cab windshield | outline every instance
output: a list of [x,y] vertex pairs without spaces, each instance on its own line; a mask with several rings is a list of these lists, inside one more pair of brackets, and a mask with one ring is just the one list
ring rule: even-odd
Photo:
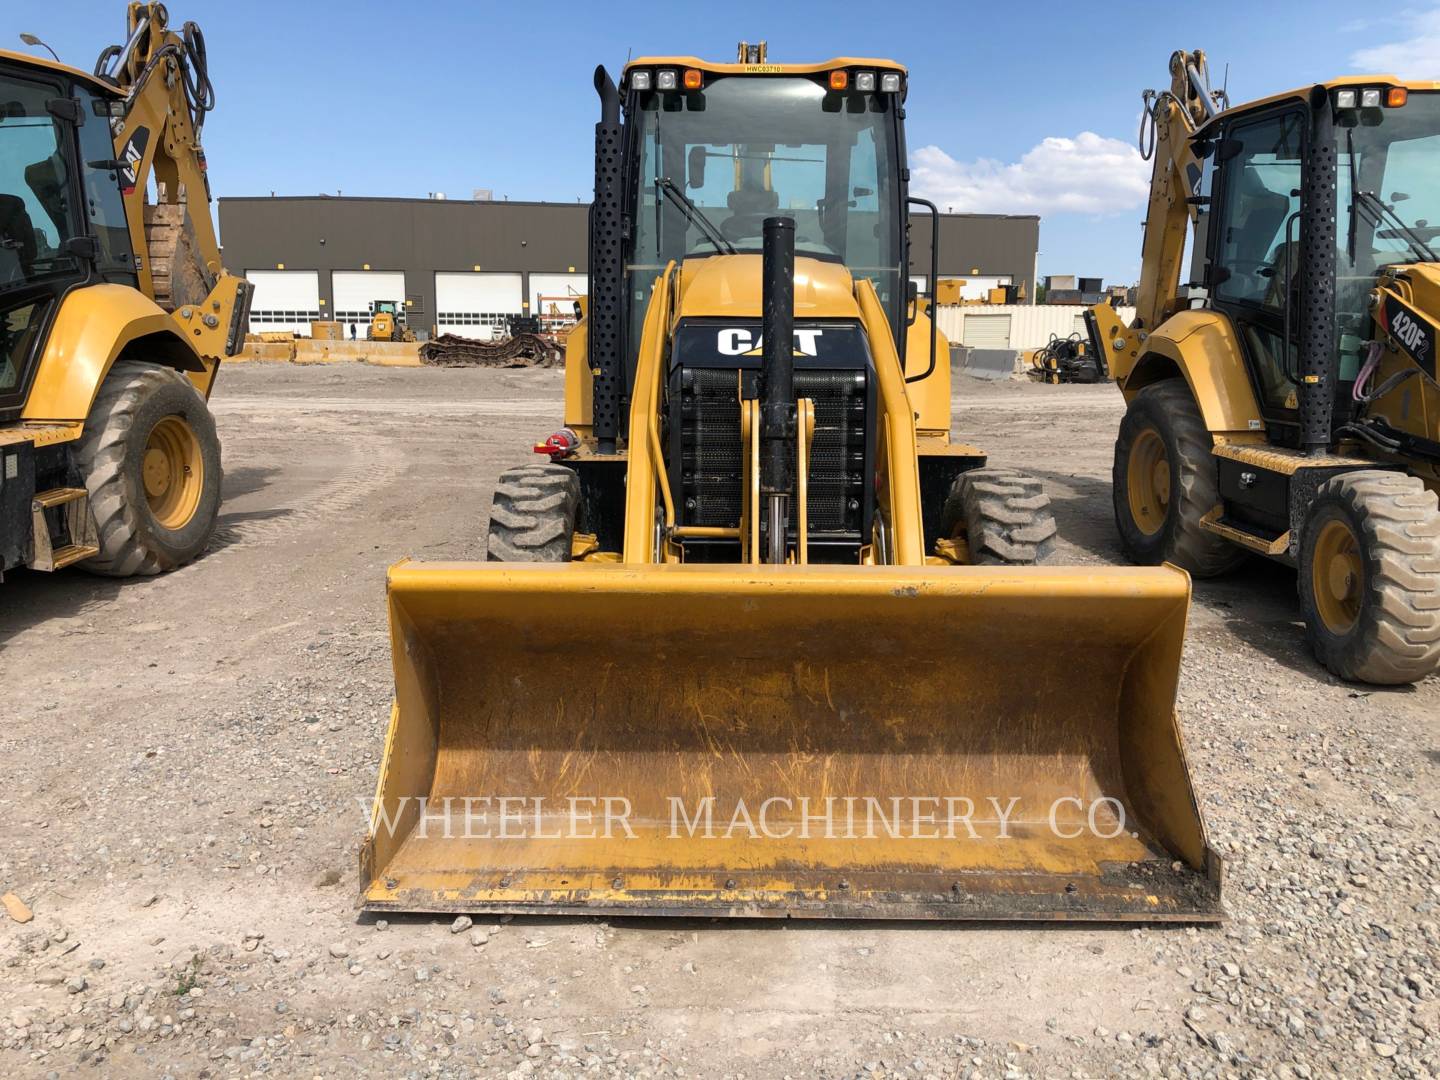
[[1337,315],[1342,371],[1356,367],[1368,320],[1368,299],[1377,272],[1387,265],[1436,261],[1440,243],[1440,93],[1411,91],[1404,106],[1339,110],[1335,114],[1337,161]]
[[630,119],[638,131],[640,170],[634,185],[637,201],[630,276],[639,292],[668,261],[731,252],[760,253],[764,218],[790,215],[796,222],[796,254],[843,263],[857,276],[870,277],[887,309],[898,297],[902,280],[895,95],[835,91],[808,77],[707,76],[711,81],[702,91],[637,93]]
[[55,88],[0,74],[0,293],[73,272],[78,267],[75,256],[62,252],[63,242],[76,234],[70,196],[69,154],[64,153],[66,134],[59,121],[48,112],[45,102],[58,96]]

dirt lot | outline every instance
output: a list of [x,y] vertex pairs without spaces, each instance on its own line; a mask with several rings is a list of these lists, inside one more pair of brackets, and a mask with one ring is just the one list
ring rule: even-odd
[[[387,928],[357,915],[355,858],[387,718],[391,683],[383,601],[384,568],[400,556],[480,558],[491,484],[501,468],[531,459],[530,443],[555,427],[562,385],[559,373],[243,365],[223,373],[215,402],[227,469],[221,531],[206,558],[164,579],[108,582],[77,573],[11,576],[1,588],[0,883],[34,907],[33,923],[0,920],[0,1074],[133,1076],[351,1075],[1032,1076],[1434,1076],[1440,1068],[1440,783],[1440,678],[1404,691],[1368,691],[1335,683],[1308,656],[1296,620],[1293,573],[1264,564],[1197,588],[1182,686],[1181,712],[1212,839],[1227,859],[1229,920],[1222,928],[514,919],[452,934],[449,919],[391,919]],[[1065,538],[1060,562],[1119,562],[1109,513],[1109,453],[1121,401],[1112,388],[958,385],[959,433],[1046,479]]]

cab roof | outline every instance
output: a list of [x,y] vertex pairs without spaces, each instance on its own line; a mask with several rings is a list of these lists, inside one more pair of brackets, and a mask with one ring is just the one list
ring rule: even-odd
[[1315,85],[1323,86],[1327,91],[1347,87],[1401,87],[1414,92],[1440,91],[1440,81],[1418,80],[1402,80],[1392,74],[1370,74],[1340,77],[1320,83],[1297,88],[1232,106],[1208,120],[1197,129],[1197,133],[1206,129],[1221,117],[1231,118],[1287,100],[1306,101]]
[[85,83],[94,89],[98,89],[112,96],[122,96],[121,90],[93,74],[63,63],[31,54],[0,49],[0,62],[12,63],[22,67],[27,67],[46,72],[58,73]]
[[821,73],[840,68],[870,68],[908,73],[906,67],[892,60],[875,58],[840,57],[818,63],[802,64],[719,62],[706,61],[692,56],[648,56],[629,60],[623,70],[628,73],[633,68],[671,67],[696,69],[710,74],[723,75],[807,75]]

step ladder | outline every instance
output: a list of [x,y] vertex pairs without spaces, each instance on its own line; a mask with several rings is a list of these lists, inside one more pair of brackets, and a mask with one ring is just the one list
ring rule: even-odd
[[[28,565],[31,569],[48,572],[58,570],[95,555],[100,551],[96,526],[90,510],[88,491],[81,487],[60,487],[38,493],[32,498],[33,534],[33,556]],[[46,510],[56,507],[64,507],[69,543],[58,548],[54,546]]]

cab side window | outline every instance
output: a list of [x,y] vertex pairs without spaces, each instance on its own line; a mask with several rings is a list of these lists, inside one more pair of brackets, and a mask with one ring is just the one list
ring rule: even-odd
[[1303,113],[1291,112],[1231,128],[1217,150],[1225,182],[1212,262],[1219,270],[1214,292],[1217,299],[1250,303],[1277,310],[1285,308],[1289,280],[1299,272],[1298,248],[1302,150]]
[[70,154],[66,147],[67,129],[47,110],[47,101],[56,97],[56,87],[7,77],[0,78],[0,288],[19,287],[77,271],[78,259],[62,250],[63,243],[76,233],[71,196]]
[[106,280],[123,284],[138,285],[119,172],[106,166],[115,159],[107,101],[84,87],[76,87],[75,96],[80,101],[84,122],[79,131],[81,157],[80,166],[89,232],[98,240],[100,253],[96,268]]

